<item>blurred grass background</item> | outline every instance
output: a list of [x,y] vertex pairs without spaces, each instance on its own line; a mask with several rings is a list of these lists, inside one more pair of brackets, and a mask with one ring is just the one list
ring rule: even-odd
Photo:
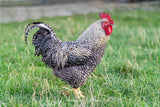
[[153,107],[158,107],[160,104],[160,43],[160,10],[146,11],[139,9],[123,11],[117,10],[110,12],[112,18],[115,22],[115,27],[113,28],[113,32],[107,45],[104,56],[101,62],[88,79],[88,82],[81,89],[86,98],[78,100],[75,97],[70,87],[51,74],[51,70],[41,62],[41,57],[34,56],[34,48],[31,44],[31,40],[32,36],[36,30],[33,30],[30,34],[28,40],[28,44],[26,47],[24,40],[24,30],[26,25],[34,21],[41,21],[53,27],[58,37],[64,41],[69,41],[74,40],[92,23],[97,20],[99,20],[98,13],[95,13],[83,15],[82,14],[71,16],[48,18],[45,17],[37,20],[31,20],[20,22],[16,22],[5,24],[1,24],[0,30],[0,106],[34,106],[62,106],[66,107],[79,106],[99,106],[103,107],[107,106],[111,107],[124,106]]

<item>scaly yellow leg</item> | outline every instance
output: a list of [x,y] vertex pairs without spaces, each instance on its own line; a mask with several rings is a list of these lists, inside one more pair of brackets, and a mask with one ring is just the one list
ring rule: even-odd
[[72,89],[77,99],[78,98],[79,99],[80,98],[78,93],[77,89],[73,88]]
[[79,87],[78,89],[77,87],[78,95],[79,93],[80,97],[85,98],[84,94],[83,96],[82,94]]

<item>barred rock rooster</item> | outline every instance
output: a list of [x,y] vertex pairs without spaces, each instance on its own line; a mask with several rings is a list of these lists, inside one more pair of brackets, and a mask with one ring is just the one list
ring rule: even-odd
[[95,22],[88,27],[82,34],[79,38],[74,41],[67,41],[63,42],[58,38],[56,36],[55,32],[47,25],[41,22],[34,22],[31,24],[27,25],[26,29],[25,30],[25,41],[27,45],[27,37],[29,32],[33,29],[38,27],[39,29],[33,36],[32,43],[35,47],[35,55],[39,56],[40,55],[42,56],[42,60],[47,66],[51,68],[54,75],[64,81],[71,86],[73,90],[75,95],[77,98],[84,97],[81,92],[79,87],[84,85],[86,82],[88,77],[95,68],[100,62],[104,53],[106,46],[106,44],[109,39],[109,34],[110,36],[113,30],[111,26],[115,23],[114,22],[111,18],[111,16],[107,13],[103,12],[98,15],[102,19]]

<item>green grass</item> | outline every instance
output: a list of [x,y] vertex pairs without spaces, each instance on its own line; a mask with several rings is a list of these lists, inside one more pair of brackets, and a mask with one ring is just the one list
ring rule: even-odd
[[[103,107],[107,106],[112,107],[123,106],[152,107],[156,107],[160,106],[160,10],[151,11],[132,10],[128,11],[115,11],[111,13],[112,18],[115,22],[115,27],[106,48],[104,56],[101,62],[90,76],[89,76],[87,84],[80,88],[85,96],[85,99],[77,100],[72,92],[71,87],[67,85],[59,79],[52,75],[51,70],[41,62],[41,57],[34,56],[34,48],[31,44],[31,39],[33,34],[36,30],[31,32],[28,39],[28,44],[26,47],[24,40],[24,29],[27,24],[36,20],[29,20],[24,22],[20,22],[5,24],[1,24],[0,33],[0,106],[25,106],[64,106],[70,107],[77,106],[92,106]],[[43,18],[35,21],[41,21],[52,26],[59,38],[65,41],[74,40],[92,23],[97,20],[99,20],[98,13],[97,14],[79,15],[65,17],[47,18]]]

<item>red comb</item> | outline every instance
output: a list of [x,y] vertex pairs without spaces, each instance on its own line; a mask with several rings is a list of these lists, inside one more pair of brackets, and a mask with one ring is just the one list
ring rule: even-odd
[[99,17],[102,19],[106,19],[111,20],[111,16],[106,12],[107,13],[103,12],[99,14]]

